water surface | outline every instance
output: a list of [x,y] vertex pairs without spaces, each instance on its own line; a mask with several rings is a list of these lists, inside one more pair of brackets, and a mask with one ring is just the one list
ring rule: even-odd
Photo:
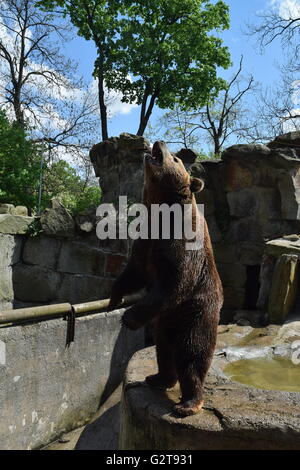
[[243,359],[231,363],[225,367],[224,372],[231,380],[255,387],[260,389],[271,390],[277,390],[295,392],[300,392],[300,365],[295,365],[290,359],[284,358],[256,358],[252,359]]

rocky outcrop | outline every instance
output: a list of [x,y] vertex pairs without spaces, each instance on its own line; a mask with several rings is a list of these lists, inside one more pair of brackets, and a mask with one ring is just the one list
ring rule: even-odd
[[254,144],[250,145],[235,145],[225,150],[222,155],[222,159],[216,162],[202,161],[200,167],[197,161],[191,168],[192,175],[205,177],[206,183],[204,191],[197,196],[198,202],[204,204],[204,211],[212,238],[215,256],[225,289],[225,310],[246,309],[255,309],[258,300],[260,279],[259,274],[265,248],[266,241],[294,233],[300,233],[300,161],[290,149]]
[[[259,294],[260,272],[266,241],[289,234],[300,232],[300,162],[296,154],[288,145],[284,146],[249,144],[245,145],[234,145],[223,152],[221,160],[196,161],[196,153],[185,149],[178,152],[177,156],[182,157],[193,176],[205,178],[205,190],[197,195],[197,202],[204,205],[205,216],[208,224],[217,263],[224,284],[225,296],[224,312],[228,310],[255,309]],[[94,147],[91,152],[91,158],[102,189],[104,202],[116,202],[119,195],[127,195],[129,204],[133,202],[140,202],[143,178],[142,167],[143,157],[149,150],[149,142],[141,137],[124,134],[117,138],[113,138]],[[106,244],[113,250],[112,246],[125,241],[117,240]],[[226,313],[226,318],[232,320],[235,315]],[[284,142],[288,142],[291,136],[286,137]],[[294,143],[298,142],[294,134]]]
[[298,131],[294,131],[277,136],[274,141],[270,142],[267,146],[271,149],[283,149],[286,151],[288,148],[290,152],[290,155],[294,157],[295,158],[300,158],[300,132]]
[[150,144],[148,140],[142,137],[130,134],[123,133],[119,137],[113,137],[105,141],[94,146],[90,152],[90,158],[96,174],[99,178],[99,182],[102,190],[102,203],[108,202],[117,204],[119,195],[126,195],[129,202],[140,202],[141,198],[143,175],[143,160],[145,153],[150,153]]
[[16,206],[16,207],[12,204],[6,204],[2,203],[1,205],[0,203],[0,214],[8,214],[20,216],[28,216],[28,211],[27,207],[23,206]]
[[267,242],[265,246],[265,253],[263,257],[260,276],[260,289],[258,302],[257,304],[258,308],[267,312],[269,321],[276,324],[283,323],[289,315],[297,314],[297,310],[300,306],[299,280],[300,258],[300,235],[295,234]]
[[0,214],[0,233],[7,234],[14,234],[19,235],[27,233],[29,227],[34,220],[34,218],[30,217],[15,215],[7,213],[9,214]]
[[48,235],[52,235],[70,238],[74,235],[75,227],[75,223],[70,213],[62,204],[59,199],[53,197],[52,201],[52,208],[46,209],[43,213],[40,218],[40,223],[44,234]]

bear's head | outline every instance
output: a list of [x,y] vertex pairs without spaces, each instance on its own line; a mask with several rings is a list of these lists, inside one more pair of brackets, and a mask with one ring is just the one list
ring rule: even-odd
[[170,204],[178,203],[182,204],[191,203],[194,198],[193,193],[201,191],[204,187],[204,182],[200,179],[191,177],[185,168],[181,159],[170,153],[165,143],[161,141],[154,142],[151,154],[146,154],[144,162],[144,205],[165,203]]

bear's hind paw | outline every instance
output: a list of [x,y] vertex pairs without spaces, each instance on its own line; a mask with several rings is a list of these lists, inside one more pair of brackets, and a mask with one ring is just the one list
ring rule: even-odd
[[189,416],[196,414],[200,412],[203,406],[204,402],[203,400],[196,402],[195,400],[191,400],[186,402],[180,403],[174,406],[173,410],[176,415],[180,417],[184,417]]

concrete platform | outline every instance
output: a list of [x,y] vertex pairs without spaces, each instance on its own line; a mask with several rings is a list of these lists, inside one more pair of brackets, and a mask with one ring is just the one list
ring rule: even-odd
[[[204,399],[204,408],[199,414],[184,418],[177,418],[173,413],[173,406],[180,401],[180,390],[178,384],[172,389],[165,392],[149,388],[144,381],[144,377],[157,372],[155,348],[148,348],[135,353],[128,366],[124,384],[121,409],[120,450],[300,450],[300,393],[269,390],[264,390],[234,382],[224,375],[223,369],[228,360],[228,356],[216,355],[206,381]],[[273,349],[270,347],[265,349],[266,354],[272,354]],[[239,354],[248,348],[237,348]],[[263,355],[265,350],[253,348]],[[235,354],[234,347],[229,354]]]

